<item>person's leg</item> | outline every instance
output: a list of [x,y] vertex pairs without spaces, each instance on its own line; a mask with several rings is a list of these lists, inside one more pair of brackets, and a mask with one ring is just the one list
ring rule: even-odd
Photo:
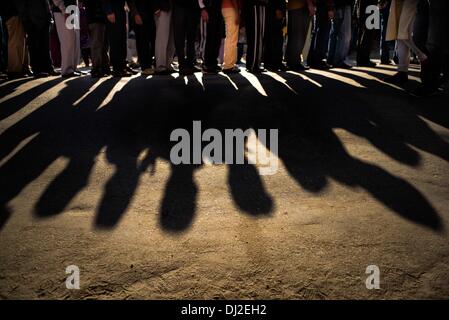
[[149,19],[143,18],[147,16],[142,13],[143,25],[136,25],[134,29],[136,36],[136,45],[139,63],[142,71],[151,68],[152,57],[150,49],[151,43],[151,37],[150,33],[151,31],[151,27],[149,24]]
[[180,69],[186,67],[185,38],[186,40],[185,16],[185,12],[184,8],[176,5],[173,5],[173,18],[174,36],[176,52]]
[[207,33],[205,50],[204,59],[204,65],[206,69],[212,70],[217,68],[218,58],[220,49],[222,33],[222,29],[223,19],[222,21],[221,7],[213,7],[209,8],[209,20],[207,24]]
[[300,9],[295,9],[293,10],[288,10],[288,16],[287,31],[288,35],[286,53],[286,57],[287,65],[292,68],[300,64],[300,54],[301,56],[300,47],[300,39],[301,25],[300,21],[301,17],[300,13]]
[[110,48],[110,60],[112,67],[115,72],[120,72],[124,70],[126,66],[127,44],[126,17],[124,10],[120,8],[114,8],[114,11],[116,19],[115,23],[107,22],[107,30],[108,40]]
[[315,51],[315,57],[319,63],[321,61],[326,57],[328,47],[329,37],[331,24],[326,7],[322,7],[317,15],[318,15],[318,19],[319,23],[317,39]]
[[90,48],[92,64],[91,75],[97,75],[103,72],[102,70],[103,66],[103,61],[102,63],[103,55],[103,50],[104,42],[103,44],[104,32],[104,25],[100,23],[90,23],[89,26]]
[[340,59],[340,52],[337,51],[341,45],[342,37],[342,27],[343,21],[344,15],[343,17],[344,12],[342,7],[337,7],[335,11],[335,16],[332,21],[330,34],[329,41],[328,53],[327,62],[331,65],[336,65],[341,62]]
[[258,36],[257,57],[257,64],[259,67],[263,59],[264,39],[265,34],[266,12],[267,7],[260,5],[258,9],[258,32],[257,36]]
[[54,15],[54,19],[55,21],[59,39],[61,46],[61,72],[62,76],[73,74],[76,70],[79,59],[79,37],[77,37],[77,32],[79,35],[79,31],[73,30],[67,28],[66,23],[65,15],[61,13],[57,12]]
[[370,57],[371,52],[375,34],[376,30],[374,29],[368,29],[366,26],[366,21],[369,17],[366,12],[366,8],[370,5],[377,4],[377,1],[373,0],[361,0],[360,9],[361,11],[359,19],[360,32],[359,32],[357,52],[357,64],[361,66],[375,66],[375,64],[371,62]]
[[160,15],[155,17],[156,33],[155,55],[156,63],[156,72],[163,72],[171,69],[171,64],[173,61],[175,51],[172,18],[172,11],[161,11]]
[[44,24],[42,25],[36,25],[35,24],[33,28],[37,31],[34,33],[35,41],[34,39],[35,44],[34,44],[37,48],[38,65],[38,70],[41,70],[41,72],[50,73],[54,72],[50,55],[49,47],[50,39],[50,24]]
[[392,2],[388,1],[386,7],[380,10],[381,26],[381,32],[380,47],[381,63],[386,64],[390,64],[390,53],[392,42],[393,41],[386,41],[386,35],[389,15],[391,3]]
[[425,52],[426,50],[427,32],[429,24],[429,4],[428,0],[420,0],[417,5],[417,10],[416,17],[413,28],[413,41],[419,49],[420,51]]
[[257,6],[249,5],[245,5],[245,1],[244,3],[245,7],[244,10],[245,28],[247,40],[246,64],[248,70],[253,70],[256,66],[256,57],[255,53],[256,43],[256,21],[257,17],[256,14]]
[[278,70],[282,67],[283,53],[283,20],[276,17],[276,11],[271,9],[266,8],[266,20],[265,30],[264,49],[264,64],[267,69],[271,69]]
[[449,1],[445,0],[433,0],[430,2],[429,17],[429,27],[426,47],[428,52],[429,59],[427,65],[423,66],[422,67],[421,77],[423,85],[426,91],[431,92],[436,91],[439,85],[440,77],[443,67],[446,54],[448,49],[449,35],[449,23],[446,15],[449,9]]
[[406,41],[402,40],[397,40],[397,52],[399,60],[399,62],[397,68],[399,72],[408,72],[408,70],[410,62],[410,48],[407,46]]
[[[198,27],[200,20],[200,15],[198,10],[194,9],[189,9],[185,11],[187,15],[186,20],[186,63],[189,68],[193,68],[196,63],[196,55],[195,44]],[[218,57],[218,52],[217,55]]]
[[266,25],[266,29],[264,46],[264,64],[265,68],[269,69],[276,69],[275,47],[276,37],[276,22],[275,13],[273,9],[268,9],[265,21]]
[[234,68],[237,61],[237,49],[239,30],[239,25],[235,22],[237,22],[238,14],[235,8],[223,8],[222,11],[223,17],[225,21],[225,25],[226,35],[224,53],[224,60],[223,69],[228,70]]
[[13,74],[21,74],[25,71],[24,68],[24,63],[26,51],[26,44],[25,31],[22,24],[20,19],[17,15],[8,19],[6,23],[9,37],[8,42],[8,60],[7,69],[8,73]]
[[351,39],[351,6],[346,6],[342,8],[342,16],[337,45],[336,49],[335,62],[336,66],[345,66],[345,61],[349,51]]

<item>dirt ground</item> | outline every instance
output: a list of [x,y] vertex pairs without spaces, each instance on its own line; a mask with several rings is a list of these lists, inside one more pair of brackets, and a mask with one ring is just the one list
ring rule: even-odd
[[[386,85],[380,80],[394,70],[388,66],[380,68],[268,74],[255,77],[245,73],[238,75],[194,76],[184,79],[167,76],[142,78],[93,80],[88,76],[66,80],[54,77],[28,81],[18,80],[0,83],[0,299],[358,299],[449,298],[449,114],[447,89],[437,97],[416,100],[399,88]],[[170,148],[169,134],[173,128],[192,128],[192,120],[201,120],[205,128],[279,128],[279,169],[275,175],[260,176],[254,165],[171,165],[168,156]],[[68,290],[65,284],[69,264],[80,268],[80,290]],[[380,268],[380,289],[367,290],[365,284],[369,264]],[[418,84],[416,69],[406,90]]]

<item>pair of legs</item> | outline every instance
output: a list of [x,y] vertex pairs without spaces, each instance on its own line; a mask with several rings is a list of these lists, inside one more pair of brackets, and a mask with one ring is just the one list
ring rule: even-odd
[[6,24],[8,32],[8,51],[7,68],[8,74],[13,75],[23,75],[27,73],[28,69],[28,62],[26,46],[26,37],[25,30],[22,24],[21,19],[17,16],[13,16],[6,21]]
[[89,25],[90,49],[92,63],[92,67],[91,74],[94,76],[99,75],[97,76],[105,75],[110,73],[109,58],[107,54],[108,46],[106,35],[106,25],[103,23],[98,22],[94,23],[90,23]]
[[155,17],[156,34],[155,45],[155,51],[156,71],[161,73],[166,72],[171,72],[173,59],[175,53],[174,34],[173,30],[172,11],[161,11],[159,15]]
[[351,39],[351,6],[341,6],[335,8],[335,16],[332,23],[332,27],[330,35],[329,47],[328,54],[328,63],[333,66],[337,67],[345,65],[345,61],[349,51]]
[[260,70],[260,65],[262,61],[262,57],[264,45],[265,24],[266,20],[265,16],[266,14],[266,6],[262,5],[249,5],[244,3],[243,13],[244,15],[246,29],[247,43],[246,65],[248,70],[256,72]]
[[155,21],[153,17],[153,12],[139,12],[141,16],[143,23],[142,25],[135,25],[136,41],[136,45],[138,57],[138,60],[142,70],[143,71],[152,67],[153,61],[153,57],[155,53]]
[[279,19],[276,15],[276,8],[269,7],[267,8],[266,21],[265,44],[264,53],[264,67],[270,70],[277,71],[284,68],[282,61],[283,61],[283,47],[284,39],[283,35],[284,19]]
[[204,57],[204,69],[212,71],[218,71],[218,59],[220,51],[221,44],[223,31],[223,19],[221,9],[221,2],[216,2],[216,3],[207,8],[209,18],[207,22],[203,28],[202,27],[203,32],[202,37],[205,38]]
[[59,39],[60,43],[61,55],[61,75],[66,76],[72,74],[77,71],[77,67],[80,60],[80,33],[78,29],[74,28],[69,28],[66,24],[66,18],[64,14],[59,12],[54,12],[54,18]]
[[200,15],[198,9],[181,6],[175,4],[173,7],[173,16],[174,36],[176,52],[178,58],[180,70],[182,72],[186,70],[188,71],[194,68],[196,57],[195,44],[197,27],[200,19]]
[[237,51],[239,32],[239,25],[238,21],[239,15],[237,8],[222,8],[222,14],[225,24],[225,28],[226,36],[224,48],[224,58],[223,69],[224,71],[231,70],[236,67],[237,59]]
[[302,64],[302,54],[306,41],[311,20],[308,8],[307,7],[299,9],[288,10],[288,39],[286,53],[286,59],[288,67],[295,68]]

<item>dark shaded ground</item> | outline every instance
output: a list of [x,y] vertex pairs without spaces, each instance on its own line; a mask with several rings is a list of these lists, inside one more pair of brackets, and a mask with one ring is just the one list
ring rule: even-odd
[[[380,81],[391,70],[381,68],[347,71],[265,74],[256,77],[245,73],[227,78],[221,75],[185,79],[169,77],[93,80],[87,77],[63,81],[58,78],[2,83],[0,89],[0,216],[0,294],[4,297],[39,297],[39,286],[47,298],[72,297],[56,279],[48,286],[49,271],[38,277],[29,288],[19,278],[33,269],[32,261],[51,269],[70,260],[60,250],[69,241],[71,255],[78,256],[79,262],[95,269],[95,262],[107,251],[110,255],[99,269],[117,276],[113,286],[109,283],[103,291],[95,289],[101,273],[89,275],[89,290],[76,293],[75,297],[147,298],[174,297],[279,297],[288,298],[367,297],[372,293],[363,286],[364,268],[373,262],[351,258],[358,250],[345,248],[356,243],[384,260],[373,263],[383,265],[395,286],[381,292],[384,297],[446,297],[449,290],[447,259],[449,252],[446,235],[448,212],[449,113],[447,91],[429,100],[418,100]],[[178,127],[192,131],[193,120],[201,120],[203,128],[279,129],[279,158],[282,165],[278,174],[261,178],[255,165],[206,166],[202,165],[169,165],[170,132]],[[224,281],[218,290],[205,280],[195,284],[186,281],[184,290],[175,290],[175,284],[217,268],[217,263],[225,264],[209,282]],[[298,259],[301,245],[290,234],[302,233],[308,250],[324,253],[328,260]],[[120,265],[139,253],[140,272],[128,279]],[[335,263],[342,274],[353,259],[344,279],[336,275],[317,276],[314,272]],[[164,285],[158,292],[148,288],[147,270],[163,269],[156,278]],[[147,238],[147,227],[157,239],[144,248],[132,239]],[[422,282],[411,287],[405,281],[397,279],[408,273]],[[415,249],[432,244],[436,247],[431,258]],[[208,263],[188,263],[209,252],[215,253]],[[158,223],[151,227],[144,221],[141,214],[154,216]],[[170,252],[178,256],[179,261],[169,263],[163,257]],[[401,257],[417,254],[409,266],[404,266]],[[293,218],[290,212],[300,208],[305,215]],[[127,288],[128,295],[120,294],[114,285]],[[108,234],[118,238],[103,247]],[[163,279],[172,271],[176,273],[175,279]],[[395,276],[396,261],[403,272]],[[430,271],[432,281],[420,279]],[[317,230],[302,230],[310,225],[317,225]],[[353,231],[335,232],[344,226]],[[301,271],[292,270],[283,272],[301,264]],[[236,278],[240,279],[240,290],[235,288]],[[127,231],[119,235],[124,225]],[[211,235],[221,229],[223,233]]]

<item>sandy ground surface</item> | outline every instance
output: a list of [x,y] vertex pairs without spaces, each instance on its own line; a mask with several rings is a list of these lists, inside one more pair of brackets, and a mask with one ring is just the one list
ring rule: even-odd
[[[177,298],[200,299],[347,299],[449,298],[449,108],[447,91],[432,99],[414,99],[401,90],[380,81],[393,70],[383,68],[267,74],[256,77],[244,73],[227,78],[223,75],[182,78],[160,77],[92,80],[89,76],[67,80],[56,78],[0,83],[0,298],[65,299],[170,299]],[[171,165],[168,156],[170,148],[169,134],[173,128],[192,128],[192,120],[201,120],[204,128],[279,128],[279,171],[272,176],[261,176],[254,165]],[[67,290],[65,268],[76,264],[80,269],[81,290]],[[368,290],[365,285],[366,269],[370,264],[380,267],[380,290]],[[417,73],[413,72],[409,88],[416,86]]]

